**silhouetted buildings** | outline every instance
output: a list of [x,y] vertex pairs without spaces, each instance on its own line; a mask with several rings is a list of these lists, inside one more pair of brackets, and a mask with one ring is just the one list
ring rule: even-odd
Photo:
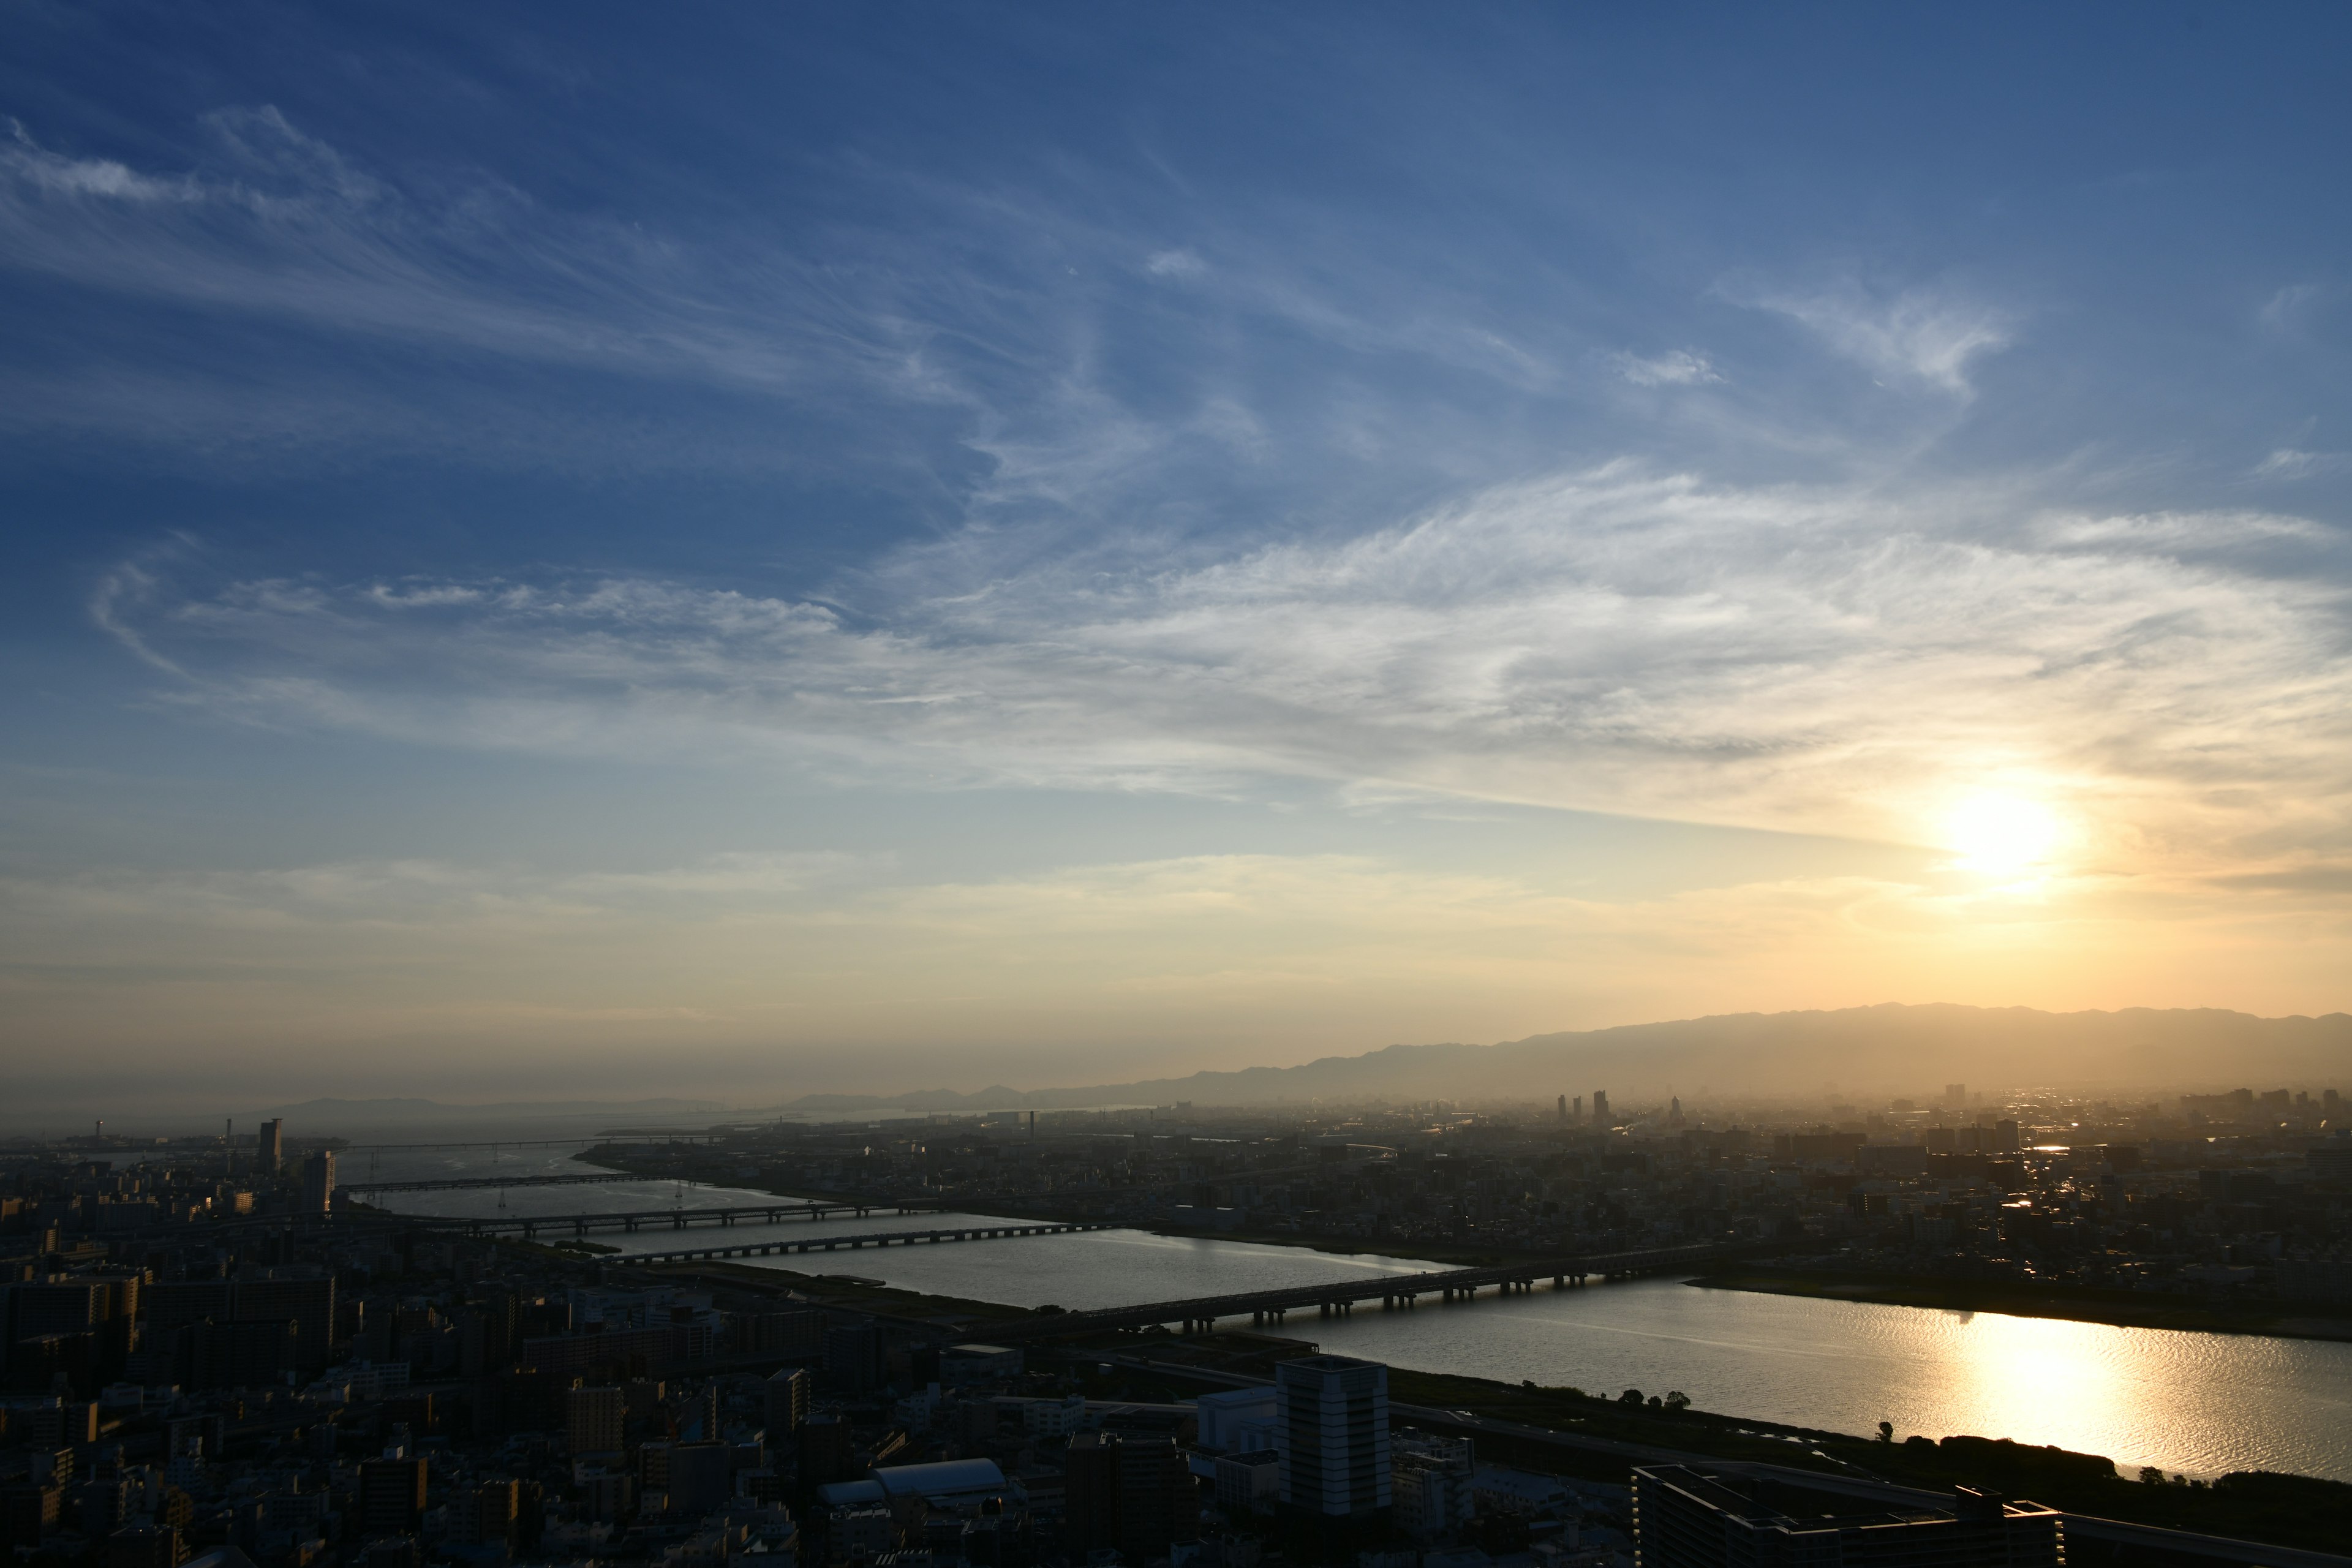
[[1167,1556],[1171,1543],[1199,1538],[1197,1490],[1183,1457],[1168,1437],[1097,1431],[1073,1436],[1066,1458],[1064,1543],[1074,1556],[1112,1548],[1137,1563]]
[[1285,1505],[1306,1512],[1340,1517],[1367,1515],[1391,1503],[1391,1446],[1388,1414],[1387,1368],[1381,1363],[1319,1354],[1282,1363],[1276,1368],[1277,1451],[1280,1457],[1281,1499]]

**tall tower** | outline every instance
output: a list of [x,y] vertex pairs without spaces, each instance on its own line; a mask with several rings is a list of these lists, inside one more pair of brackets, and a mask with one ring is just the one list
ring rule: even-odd
[[1382,1363],[1320,1354],[1281,1363],[1276,1365],[1276,1413],[1281,1499],[1286,1505],[1307,1513],[1333,1517],[1365,1516],[1391,1505],[1391,1473],[1386,1369]]
[[329,1211],[336,1184],[335,1157],[332,1150],[320,1150],[310,1155],[305,1163],[302,1173],[301,1207],[305,1213],[323,1214]]
[[1558,1119],[1560,1122],[1567,1123],[1570,1114],[1568,1098],[1564,1093],[1558,1097]]
[[281,1173],[284,1157],[282,1119],[271,1119],[261,1123],[257,1149],[257,1173],[265,1178],[273,1178]]
[[1592,1096],[1592,1120],[1596,1126],[1606,1128],[1612,1125],[1607,1090],[1595,1090]]

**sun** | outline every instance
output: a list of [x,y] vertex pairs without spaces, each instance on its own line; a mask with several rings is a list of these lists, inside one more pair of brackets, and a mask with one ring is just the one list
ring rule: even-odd
[[2064,828],[2057,815],[2038,802],[2011,795],[1984,794],[1965,799],[1945,818],[1943,841],[1955,852],[1958,867],[1990,875],[2014,876],[2031,871],[2045,864],[2063,841]]

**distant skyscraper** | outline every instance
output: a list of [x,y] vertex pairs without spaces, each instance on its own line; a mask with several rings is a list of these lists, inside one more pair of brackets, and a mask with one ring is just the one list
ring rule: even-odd
[[1967,1090],[1964,1083],[1948,1083],[1944,1087],[1943,1100],[1946,1105],[1957,1107],[1965,1105],[1967,1100]]
[[1391,1505],[1391,1474],[1386,1367],[1377,1363],[1321,1354],[1277,1363],[1277,1432],[1281,1499],[1286,1506],[1309,1513],[1336,1517],[1366,1515]]
[[1608,1096],[1606,1090],[1595,1090],[1592,1096],[1592,1120],[1595,1126],[1607,1127],[1612,1125]]
[[1564,1093],[1559,1097],[1558,1107],[1558,1119],[1564,1123],[1568,1121],[1570,1117],[1568,1097]]
[[1578,1096],[1573,1101],[1571,1116],[1571,1120],[1576,1122],[1581,1122],[1584,1115],[1584,1101],[1582,1096]]
[[276,1177],[282,1169],[284,1152],[283,1144],[283,1119],[272,1119],[262,1122],[257,1139],[257,1171],[265,1178]]
[[1680,1128],[1684,1123],[1683,1112],[1678,1097],[1670,1097],[1670,1105],[1667,1124],[1670,1128]]
[[301,1205],[304,1212],[319,1214],[328,1213],[336,1184],[335,1157],[332,1150],[320,1150],[310,1156],[303,1165]]

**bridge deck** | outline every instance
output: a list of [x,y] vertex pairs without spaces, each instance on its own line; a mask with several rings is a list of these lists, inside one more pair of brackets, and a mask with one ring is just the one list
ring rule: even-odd
[[1561,1287],[1596,1276],[1605,1278],[1704,1267],[1785,1247],[1785,1244],[1750,1242],[1587,1255],[1481,1268],[1352,1279],[1297,1287],[1045,1315],[988,1329],[992,1342],[1066,1336],[1173,1322],[1206,1326],[1220,1318],[1280,1316],[1294,1309],[1347,1311],[1357,1302],[1380,1300],[1384,1304],[1411,1304],[1419,1295],[1465,1296],[1482,1289],[1528,1289],[1547,1276]]
[[1022,1224],[1013,1223],[767,1240],[698,1248],[683,1248],[614,1256],[610,1261],[626,1264],[690,1261],[797,1254],[876,1247],[929,1245],[1065,1234],[1114,1228],[1112,1222],[1055,1222]]
[[940,1202],[909,1201],[821,1202],[789,1201],[773,1204],[693,1209],[679,1208],[569,1215],[462,1216],[404,1215],[410,1223],[424,1226],[459,1228],[477,1236],[519,1236],[528,1238],[550,1232],[581,1236],[602,1232],[667,1228],[730,1227],[738,1224],[775,1223],[790,1219],[821,1220],[831,1215],[846,1214],[863,1217],[875,1213],[918,1214],[936,1211],[947,1206]]
[[642,1182],[658,1179],[624,1172],[598,1172],[594,1173],[504,1177],[479,1177],[399,1180],[368,1180],[339,1184],[339,1190],[370,1194],[441,1190],[482,1190]]

